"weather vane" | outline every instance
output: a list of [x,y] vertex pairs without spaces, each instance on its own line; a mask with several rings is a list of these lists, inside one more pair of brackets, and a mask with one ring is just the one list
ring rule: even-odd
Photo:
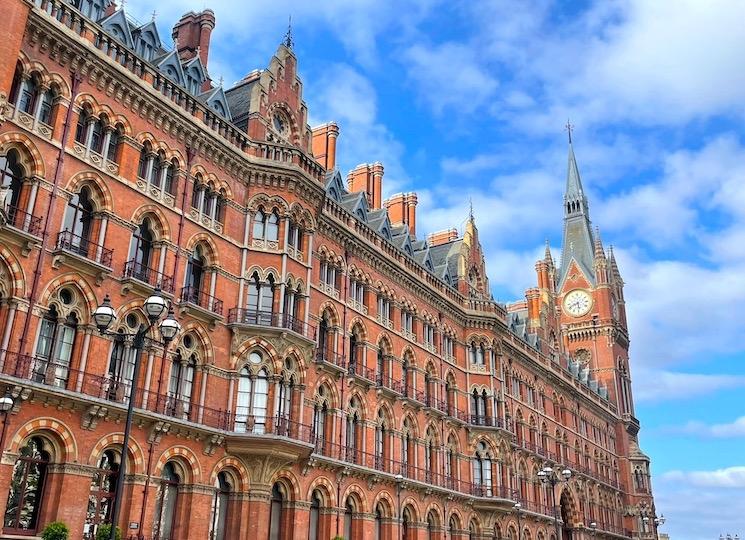
[[283,42],[286,47],[291,49],[294,45],[294,41],[292,33],[292,19],[290,14],[288,22],[288,28],[284,38]]
[[569,143],[572,144],[572,132],[574,128],[574,127],[570,122],[568,118],[565,128],[568,133]]

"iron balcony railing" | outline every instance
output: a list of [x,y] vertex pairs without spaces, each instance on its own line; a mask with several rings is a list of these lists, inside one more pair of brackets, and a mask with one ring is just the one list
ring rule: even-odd
[[315,339],[315,327],[292,315],[276,313],[269,311],[239,308],[238,307],[229,309],[228,320],[228,324],[243,324],[286,329],[290,330],[309,339]]
[[164,292],[173,293],[174,289],[173,277],[164,274],[133,259],[125,263],[123,275],[126,278],[132,278],[151,286],[152,287],[159,287]]
[[113,250],[109,249],[86,238],[67,230],[58,233],[56,249],[66,251],[78,255],[106,267],[111,267]]
[[212,296],[194,287],[186,286],[181,289],[180,302],[194,305],[221,316],[223,312],[223,301]]
[[8,206],[5,211],[7,224],[14,228],[28,233],[34,236],[40,236],[42,221],[41,217],[35,216],[15,206]]

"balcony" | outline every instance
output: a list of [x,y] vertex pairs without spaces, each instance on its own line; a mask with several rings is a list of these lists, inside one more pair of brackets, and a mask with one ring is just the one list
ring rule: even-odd
[[314,359],[316,363],[330,371],[332,373],[337,375],[346,372],[346,362],[343,355],[321,348],[317,348],[315,352]]
[[228,318],[228,324],[233,325],[271,328],[283,330],[289,330],[309,341],[315,341],[315,327],[306,323],[300,319],[288,314],[282,314],[269,311],[263,311],[251,309],[236,308],[229,309]]
[[369,386],[376,383],[376,374],[374,370],[364,365],[360,362],[355,361],[349,363],[347,372],[349,376],[356,379],[364,385]]
[[471,414],[468,423],[472,426],[478,427],[499,428],[503,428],[504,426],[502,419],[483,415],[475,415]]
[[125,263],[123,274],[123,279],[135,281],[141,285],[145,285],[148,290],[158,288],[165,293],[173,294],[174,290],[173,276],[168,276],[152,268],[145,266],[133,259]]
[[444,414],[448,414],[448,406],[447,401],[436,398],[431,395],[425,395],[424,402],[425,406],[438,412]]
[[424,391],[408,386],[404,386],[403,391],[403,396],[406,398],[411,399],[423,405],[425,404],[427,397]]
[[39,237],[41,233],[42,221],[41,217],[35,216],[15,206],[8,206],[5,211],[5,220],[4,225],[35,237]]
[[57,268],[61,263],[73,263],[73,261],[85,263],[85,266],[93,269],[98,273],[109,273],[111,270],[113,250],[106,248],[102,245],[93,242],[89,239],[67,230],[58,233],[54,254],[53,267]]
[[403,394],[403,387],[400,381],[395,379],[389,374],[377,372],[376,374],[375,381],[379,392],[383,393],[387,393],[391,395],[391,397],[398,397]]
[[193,287],[187,286],[181,289],[180,302],[184,309],[191,309],[198,315],[213,320],[222,318],[223,310],[223,301]]

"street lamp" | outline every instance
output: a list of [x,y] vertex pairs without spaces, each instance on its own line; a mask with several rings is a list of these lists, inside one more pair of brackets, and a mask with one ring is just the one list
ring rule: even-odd
[[[116,540],[116,531],[121,507],[123,487],[126,471],[126,465],[130,434],[133,415],[135,387],[138,380],[141,362],[139,353],[144,346],[146,336],[151,329],[157,325],[160,333],[163,345],[167,348],[168,344],[174,339],[182,327],[174,316],[173,310],[168,305],[159,288],[156,288],[153,294],[145,300],[143,307],[148,319],[148,326],[140,325],[139,329],[133,334],[109,332],[109,329],[116,319],[116,313],[111,304],[110,298],[107,293],[102,303],[92,312],[92,317],[101,335],[113,335],[119,337],[133,337],[132,346],[135,351],[135,357],[132,379],[132,388],[129,392],[121,461],[117,475],[116,494],[113,502],[110,540]],[[158,322],[167,310],[167,315],[164,319]]]
[[539,480],[546,485],[550,485],[552,494],[552,500],[554,508],[554,517],[556,533],[556,539],[559,540],[561,538],[559,526],[559,513],[556,501],[555,486],[560,483],[564,483],[568,482],[572,475],[572,471],[567,468],[563,469],[560,473],[554,470],[552,467],[547,466],[537,473]]
[[591,530],[591,536],[594,538],[596,534],[597,524],[595,521],[591,521],[593,522],[590,522],[589,527]]
[[3,426],[2,431],[0,435],[0,456],[3,452],[5,438],[7,429],[8,419],[8,415],[14,405],[14,401],[11,397],[6,395],[7,396],[0,397],[0,412],[3,416]]
[[520,502],[515,502],[513,506],[514,509],[516,513],[518,526],[518,540],[522,540],[523,534],[522,536],[521,519],[521,514],[522,506]]

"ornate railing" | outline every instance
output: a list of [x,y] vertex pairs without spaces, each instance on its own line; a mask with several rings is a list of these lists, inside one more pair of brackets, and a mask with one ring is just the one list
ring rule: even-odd
[[60,250],[75,254],[107,267],[111,267],[113,250],[107,248],[88,239],[67,230],[58,233],[56,248]]
[[223,311],[223,301],[193,287],[187,286],[181,289],[180,302],[192,304],[214,313],[217,315],[222,315]]
[[28,233],[35,236],[40,236],[42,221],[41,217],[35,216],[15,206],[8,206],[5,211],[6,223],[14,228]]
[[164,274],[150,267],[144,265],[133,259],[126,262],[124,268],[123,277],[128,278],[132,278],[147,284],[153,287],[158,287],[163,291],[169,293],[173,293],[174,289],[173,277]]
[[273,313],[275,312],[240,308],[236,308],[229,309],[228,320],[228,324],[243,324],[287,329],[310,339],[315,339],[315,327],[294,316],[287,314]]

